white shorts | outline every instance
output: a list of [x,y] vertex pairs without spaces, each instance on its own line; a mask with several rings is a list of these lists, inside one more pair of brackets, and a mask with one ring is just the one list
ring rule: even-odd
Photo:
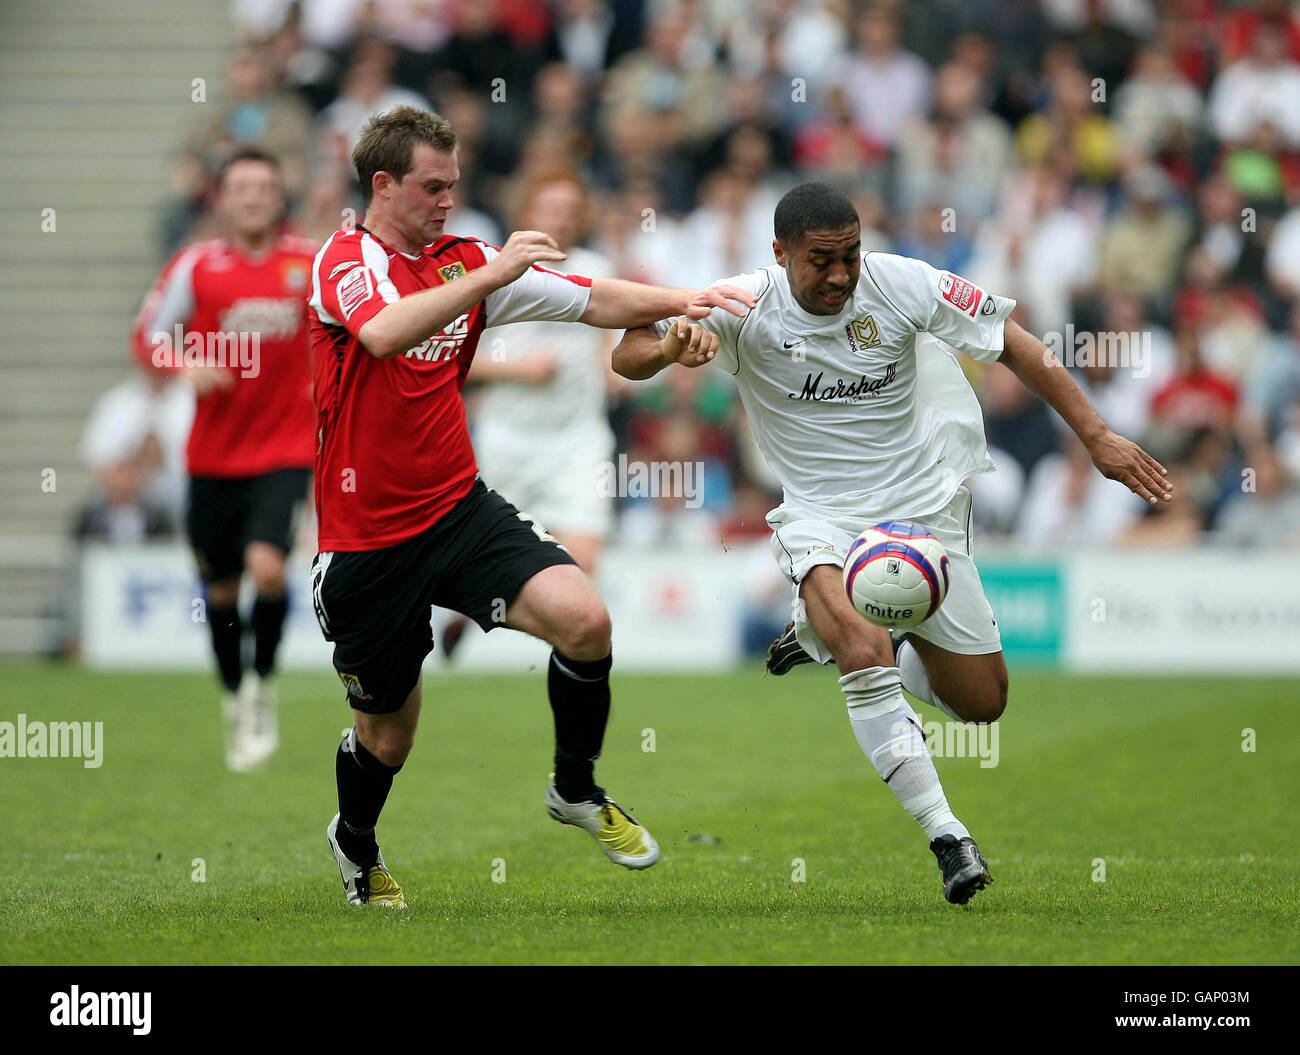
[[[923,623],[906,631],[953,653],[974,655],[1000,652],[1000,635],[970,550],[971,494],[963,485],[944,509],[926,516],[905,518],[925,526],[945,547],[950,561],[950,589],[940,609]],[[784,505],[772,510],[766,518],[773,531],[771,546],[777,562],[794,587],[794,620],[798,643],[819,663],[829,663],[833,657],[810,623],[798,591],[800,583],[812,568],[823,563],[842,569],[848,549],[859,534],[877,521],[839,517],[810,519],[811,511],[793,510]]]
[[614,501],[600,488],[599,466],[612,458],[613,440],[607,429],[555,438],[543,433],[527,439],[487,431],[475,439],[475,454],[483,481],[550,532],[563,534],[568,533],[603,539],[611,533]]

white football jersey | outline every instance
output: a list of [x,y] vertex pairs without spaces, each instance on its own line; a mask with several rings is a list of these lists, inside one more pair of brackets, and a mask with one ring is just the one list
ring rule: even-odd
[[[793,298],[785,270],[776,263],[725,282],[755,291],[759,303],[742,319],[716,308],[703,324],[721,338],[714,362],[734,375],[759,448],[783,485],[786,507],[815,515],[883,519],[923,516],[945,507],[967,477],[991,470],[979,404],[949,346],[983,361],[997,361],[1003,348],[1004,323],[1016,303],[916,259],[871,251],[864,254],[857,290],[836,316],[806,313]],[[667,333],[668,320],[656,325],[659,335]]]

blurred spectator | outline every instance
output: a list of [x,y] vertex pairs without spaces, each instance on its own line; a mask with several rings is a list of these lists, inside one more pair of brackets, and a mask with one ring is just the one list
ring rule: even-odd
[[1102,478],[1082,444],[1072,432],[1062,433],[1062,452],[1048,455],[1038,462],[1025,487],[1025,501],[1015,531],[1016,540],[1032,546],[1071,546],[1084,545],[1102,547],[1110,545],[1141,515],[1143,503],[1122,484]]
[[1294,479],[1289,479],[1285,467],[1272,447],[1263,443],[1248,453],[1246,460],[1248,470],[1253,471],[1253,492],[1245,489],[1248,478],[1242,482],[1242,489],[1226,502],[1217,523],[1217,534],[1221,541],[1255,547],[1300,547],[1300,488]]
[[1007,536],[1011,534],[1019,517],[1025,492],[1026,476],[1019,463],[1008,453],[990,444],[987,451],[995,467],[994,471],[972,477],[965,482],[973,497],[972,514],[978,533],[997,536]]
[[392,73],[397,56],[393,47],[372,40],[362,48],[344,76],[341,95],[320,114],[317,133],[318,141],[324,143],[326,152],[332,154],[335,149],[349,157],[362,129],[370,118],[400,105],[408,105],[427,110],[433,108],[423,96],[393,84]]
[[1093,85],[1083,70],[1076,65],[1061,63],[1050,73],[1048,80],[1049,104],[1045,110],[1031,115],[1022,122],[1016,133],[1019,156],[1030,166],[1050,161],[1058,165],[1070,164],[1084,180],[1102,185],[1113,176],[1118,159],[1120,143],[1113,124],[1093,101]]
[[[102,394],[94,405],[84,431],[81,446],[82,460],[98,476],[114,475],[110,491],[120,499],[128,484],[144,505],[161,510],[165,520],[178,522],[184,513],[187,499],[186,447],[194,414],[195,400],[193,386],[161,371],[140,368]],[[118,473],[117,467],[125,465],[130,467]]]
[[1266,270],[1268,279],[1277,295],[1288,301],[1295,302],[1300,298],[1300,204],[1290,209],[1273,230],[1266,258]]
[[683,256],[681,227],[666,209],[659,185],[649,177],[630,180],[623,192],[607,196],[607,206],[599,210],[594,249],[614,262],[617,276],[653,284],[670,285],[674,283]]
[[847,102],[857,128],[871,143],[892,148],[903,129],[923,116],[931,104],[931,70],[919,57],[901,47],[899,25],[895,14],[881,5],[872,5],[859,15],[854,28],[855,48],[846,57],[836,80],[843,86]]
[[1146,317],[1142,300],[1135,293],[1115,292],[1107,298],[1101,332],[1092,334],[1096,354],[1076,372],[1076,380],[1100,415],[1112,429],[1127,437],[1140,438],[1145,435],[1150,418],[1152,399],[1175,373],[1177,355],[1169,334]]
[[659,113],[671,126],[671,132],[659,142],[664,146],[690,147],[704,143],[722,129],[730,115],[717,103],[725,97],[725,82],[711,52],[708,37],[702,26],[692,18],[690,5],[681,5],[671,14],[649,24],[644,48],[627,54],[612,67],[600,95],[601,122],[610,136],[628,111]]
[[1300,65],[1287,56],[1287,41],[1273,24],[1261,24],[1254,33],[1249,53],[1224,68],[1215,81],[1209,97],[1208,116],[1211,127],[1217,137],[1230,145],[1250,140],[1260,122],[1267,122],[1275,127],[1289,148],[1300,147],[1300,108],[1296,107],[1295,100],[1300,97]]
[[1194,543],[1205,526],[1205,515],[1192,496],[1187,476],[1180,465],[1169,466],[1168,479],[1173,488],[1171,501],[1147,505],[1143,516],[1125,530],[1115,542],[1122,548],[1133,547],[1183,547]]
[[1011,134],[1004,123],[980,105],[981,82],[971,67],[950,62],[936,73],[933,117],[908,126],[899,143],[895,200],[902,210],[910,213],[925,202],[938,202],[955,210],[959,230],[971,235],[978,223],[993,211],[1011,156]]
[[1289,333],[1270,335],[1267,348],[1257,361],[1246,380],[1243,413],[1254,430],[1253,440],[1262,441],[1279,435],[1287,428],[1289,408],[1300,398],[1300,308],[1291,312]]
[[1174,322],[1174,337],[1178,350],[1178,366],[1174,376],[1156,391],[1151,406],[1153,420],[1150,441],[1151,452],[1156,459],[1168,458],[1196,431],[1206,429],[1228,432],[1232,429],[1238,400],[1238,390],[1232,379],[1209,369],[1202,356],[1201,337],[1196,321],[1179,318]]
[[1147,46],[1138,54],[1133,74],[1114,91],[1114,111],[1116,129],[1129,156],[1156,156],[1170,146],[1190,140],[1198,131],[1203,113],[1203,100],[1195,85],[1180,72],[1168,47],[1158,43]]
[[1146,164],[1131,171],[1124,180],[1126,207],[1108,223],[1102,237],[1098,278],[1104,290],[1133,292],[1153,300],[1163,300],[1171,296],[1179,271],[1182,251],[1190,234],[1190,225],[1185,214],[1168,201],[1171,191],[1168,179],[1156,165]]
[[1097,267],[1097,232],[1089,219],[1067,205],[1068,182],[1056,168],[1042,165],[1015,173],[1004,188],[999,212],[981,225],[968,277],[987,288],[998,289],[1018,300],[1026,319],[1023,325],[1040,336],[1047,331],[1062,332],[1073,319],[1074,294],[1093,283]]
[[1054,427],[1052,413],[1043,402],[1032,395],[1010,370],[999,364],[989,364],[983,371],[978,390],[984,410],[986,431],[989,445],[1001,449],[1019,465],[1022,476],[1028,477],[1041,458],[1056,450],[1058,441]]
[[96,473],[97,494],[79,512],[73,535],[79,543],[102,542],[118,545],[130,545],[170,535],[174,528],[173,522],[164,509],[148,500],[142,492],[142,484],[153,456],[147,448],[134,457],[102,466]]
[[165,220],[165,247],[169,252],[186,237],[187,229],[202,219],[215,188],[213,178],[225,159],[244,146],[255,146],[280,160],[286,194],[293,201],[303,188],[306,170],[306,151],[311,129],[311,114],[297,97],[277,87],[273,78],[273,66],[268,52],[258,47],[244,47],[236,52],[229,64],[222,101],[208,103],[184,140],[172,174],[173,203]]
[[549,57],[559,60],[558,64],[569,70],[585,84],[591,84],[597,80],[610,63],[613,47],[617,46],[616,19],[610,4],[602,0],[561,0],[555,6],[555,19],[546,51]]
[[966,271],[972,251],[972,239],[959,225],[960,214],[936,201],[917,208],[907,219],[904,229],[899,234],[894,249],[898,254],[925,260],[937,269],[958,272]]
[[1138,40],[1150,36],[1156,24],[1156,11],[1153,0],[1043,0],[1044,12],[1052,22],[1069,33],[1073,45],[1083,66],[1092,75],[1109,84],[1116,84],[1129,73]]

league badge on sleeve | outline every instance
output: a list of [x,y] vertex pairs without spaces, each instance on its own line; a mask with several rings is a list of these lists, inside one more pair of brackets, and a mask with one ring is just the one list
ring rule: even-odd
[[979,313],[981,306],[988,298],[984,290],[965,279],[946,271],[941,274],[939,282],[939,292],[940,298],[970,317],[975,318]]

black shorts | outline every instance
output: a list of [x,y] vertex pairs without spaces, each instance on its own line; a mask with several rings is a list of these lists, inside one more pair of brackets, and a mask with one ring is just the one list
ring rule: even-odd
[[190,484],[187,533],[203,582],[208,583],[238,578],[244,569],[244,550],[249,542],[266,542],[287,553],[291,548],[295,508],[307,497],[311,471],[306,469],[287,468],[252,477],[191,477]]
[[312,591],[317,617],[326,639],[334,643],[333,661],[352,708],[369,713],[391,713],[400,709],[418,680],[423,661],[432,649],[431,608],[435,605],[459,611],[488,631],[504,623],[506,609],[529,578],[547,567],[575,563],[566,550],[509,502],[476,479],[471,491],[434,525],[412,539],[378,550],[320,552],[312,564]]

